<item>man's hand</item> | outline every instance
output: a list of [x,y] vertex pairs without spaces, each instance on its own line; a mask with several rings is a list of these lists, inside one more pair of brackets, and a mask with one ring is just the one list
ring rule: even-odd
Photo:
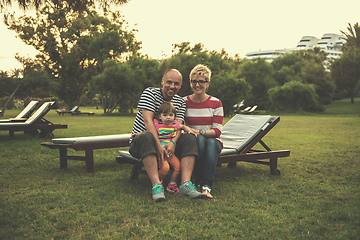
[[137,133],[131,134],[131,139],[133,139],[137,136],[145,132],[139,132]]
[[160,169],[163,165],[164,160],[164,156],[166,153],[166,151],[164,147],[160,145],[158,145],[157,148],[157,155],[158,165]]

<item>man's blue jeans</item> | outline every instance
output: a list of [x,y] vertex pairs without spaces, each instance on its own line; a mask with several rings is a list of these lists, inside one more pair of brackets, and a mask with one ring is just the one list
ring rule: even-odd
[[222,151],[222,144],[217,140],[213,138],[206,139],[203,135],[197,135],[198,152],[198,156],[196,159],[194,173],[196,186],[198,183],[202,187],[207,187],[211,189],[214,180],[216,167],[218,158],[218,154]]

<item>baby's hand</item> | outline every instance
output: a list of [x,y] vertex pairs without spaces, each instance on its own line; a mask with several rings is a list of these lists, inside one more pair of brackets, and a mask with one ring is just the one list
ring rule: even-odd
[[184,133],[187,134],[192,134],[196,137],[197,137],[197,133],[191,128],[187,127],[184,129]]
[[195,133],[192,129],[186,133],[191,134],[193,134],[196,138],[197,136],[196,131]]

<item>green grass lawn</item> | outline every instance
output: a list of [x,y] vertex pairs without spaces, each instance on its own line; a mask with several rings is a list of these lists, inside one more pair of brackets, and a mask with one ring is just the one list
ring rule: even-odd
[[[94,150],[95,174],[86,174],[84,162],[68,161],[68,169],[59,169],[58,151],[42,147],[40,143],[49,140],[28,136],[18,131],[13,139],[8,136],[8,132],[0,131],[0,239],[209,239],[359,239],[360,229],[360,116],[360,98],[356,98],[355,104],[351,104],[349,99],[337,101],[327,106],[327,110],[323,113],[306,114],[298,113],[285,114],[273,113],[281,116],[281,121],[267,135],[264,140],[270,148],[277,150],[290,149],[291,157],[279,159],[278,164],[281,175],[272,177],[268,166],[246,163],[238,163],[236,169],[228,169],[225,165],[217,168],[212,200],[192,200],[166,193],[167,201],[154,204],[151,198],[151,184],[147,176],[141,175],[137,181],[129,181],[131,166],[117,164],[115,160],[118,149]],[[55,138],[130,133],[135,117],[111,116],[103,116],[98,109],[95,116],[58,116],[53,109],[45,118],[54,123],[68,124],[68,129],[54,130]],[[3,118],[14,117],[20,110],[7,110]],[[81,111],[94,111],[94,108],[80,107]]]

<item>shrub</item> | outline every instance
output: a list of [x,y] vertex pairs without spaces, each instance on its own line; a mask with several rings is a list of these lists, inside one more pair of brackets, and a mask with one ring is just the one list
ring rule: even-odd
[[271,103],[273,108],[278,110],[285,111],[294,111],[302,109],[306,111],[317,111],[322,110],[318,103],[318,96],[315,89],[313,85],[304,84],[296,81],[293,81],[286,83],[282,86],[273,88],[268,91]]

